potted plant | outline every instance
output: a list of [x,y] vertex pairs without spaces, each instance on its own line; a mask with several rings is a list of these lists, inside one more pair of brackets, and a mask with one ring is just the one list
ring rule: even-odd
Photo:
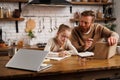
[[30,30],[29,32],[28,30],[28,35],[30,39],[35,38],[35,36],[32,30]]
[[34,45],[33,44],[35,37],[34,32],[31,30],[30,29],[27,33],[28,38],[26,39],[28,43],[26,44],[30,45]]
[[113,31],[115,31],[116,26],[117,25],[113,23],[109,23],[104,25],[109,29]]

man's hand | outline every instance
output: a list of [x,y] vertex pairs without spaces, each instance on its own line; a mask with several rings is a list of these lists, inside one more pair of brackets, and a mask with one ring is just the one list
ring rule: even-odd
[[111,46],[117,43],[118,41],[119,40],[115,37],[112,36],[108,38],[108,42],[110,46]]
[[85,49],[86,50],[92,46],[93,40],[92,38],[87,38],[89,39],[85,40],[85,47],[84,45]]

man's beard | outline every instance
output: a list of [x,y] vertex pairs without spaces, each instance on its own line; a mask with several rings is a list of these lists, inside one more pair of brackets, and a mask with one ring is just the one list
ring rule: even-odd
[[84,28],[81,26],[80,25],[81,32],[85,33],[89,31],[90,28]]

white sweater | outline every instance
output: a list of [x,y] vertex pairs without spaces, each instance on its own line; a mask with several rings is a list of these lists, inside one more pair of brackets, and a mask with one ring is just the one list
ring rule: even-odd
[[[51,38],[47,43],[47,44],[44,49],[44,51],[51,51],[55,52],[59,51],[61,47],[60,48],[60,44],[59,46],[55,41],[55,38]],[[72,55],[77,55],[77,53],[78,53],[76,49],[71,43],[69,39],[65,42],[64,49],[64,50],[71,54]]]

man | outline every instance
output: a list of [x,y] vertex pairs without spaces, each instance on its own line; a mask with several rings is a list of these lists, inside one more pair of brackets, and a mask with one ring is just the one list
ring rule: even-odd
[[103,40],[103,38],[108,42],[110,46],[111,46],[117,43],[119,37],[118,34],[112,31],[111,31],[107,28],[99,24],[95,23],[94,24],[95,17],[95,13],[92,11],[85,11],[81,13],[80,22],[79,26],[74,28],[72,31],[71,40],[72,43],[78,51],[78,52],[87,51],[93,51],[94,49],[95,43],[99,41]]

